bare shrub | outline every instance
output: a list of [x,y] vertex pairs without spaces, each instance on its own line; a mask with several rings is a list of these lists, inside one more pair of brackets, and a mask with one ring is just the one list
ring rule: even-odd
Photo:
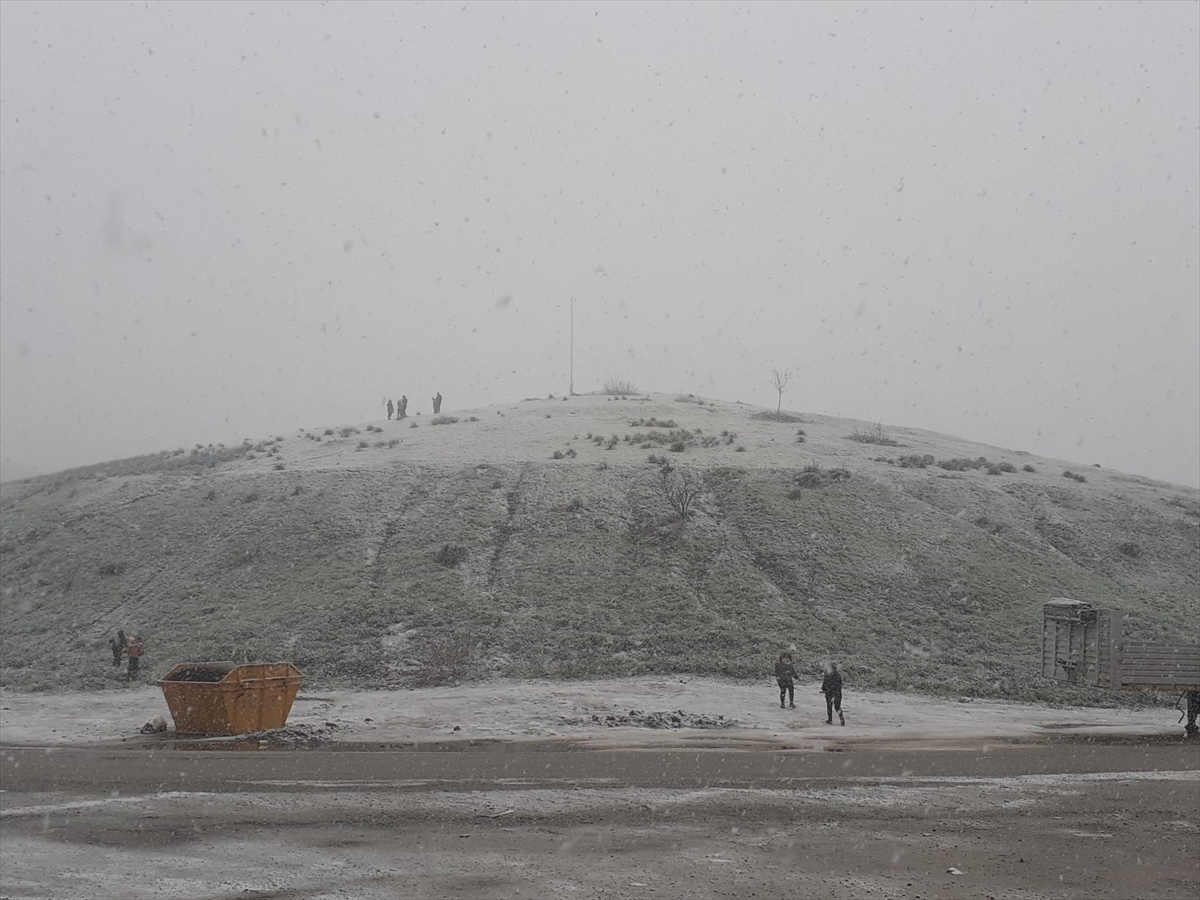
[[430,420],[430,425],[445,425],[456,424],[460,421],[457,417],[449,416],[437,416]]
[[1086,483],[1087,479],[1084,475],[1072,472],[1071,470],[1064,470],[1063,477],[1074,480],[1080,483]]
[[626,378],[610,377],[605,381],[602,391],[603,394],[620,396],[639,393],[639,391],[632,381]]
[[1030,464],[1026,464],[1022,467],[1022,471],[1029,473],[1036,473],[1036,468]]
[[1137,543],[1131,541],[1127,541],[1120,544],[1117,548],[1120,553],[1127,557],[1134,559],[1140,558],[1144,552],[1143,548]]
[[661,481],[664,494],[679,519],[685,521],[689,518],[693,511],[695,503],[703,489],[702,477],[689,468],[675,468],[666,463],[661,468]]
[[896,463],[900,468],[919,468],[923,469],[934,464],[935,460],[934,456],[930,454],[919,455],[915,454],[900,456]]
[[876,445],[897,447],[902,446],[899,442],[892,439],[879,422],[874,427],[865,431],[856,430],[853,434],[846,436],[846,439],[858,442]]

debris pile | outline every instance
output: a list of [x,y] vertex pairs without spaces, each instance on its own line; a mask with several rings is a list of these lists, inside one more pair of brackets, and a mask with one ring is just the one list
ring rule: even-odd
[[640,727],[658,729],[712,729],[734,727],[737,720],[727,719],[723,716],[710,716],[685,712],[681,710],[648,712],[634,709],[627,714],[597,714],[584,718],[562,717],[563,724],[576,725],[592,725],[611,728],[622,727]]
[[282,746],[293,746],[318,743],[333,740],[336,732],[341,726],[333,722],[326,722],[322,725],[302,724],[290,725],[280,729],[273,729],[260,732],[248,736],[261,742]]

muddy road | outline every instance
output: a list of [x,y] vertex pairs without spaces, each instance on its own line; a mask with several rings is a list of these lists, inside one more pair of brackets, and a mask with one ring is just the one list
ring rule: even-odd
[[340,746],[336,749],[203,750],[183,742],[148,742],[142,747],[43,748],[6,746],[0,750],[0,897],[15,898],[166,898],[306,900],[409,898],[679,897],[898,898],[1189,898],[1200,890],[1200,744],[1177,741],[1128,738],[1027,744],[839,745],[828,751],[662,750],[578,750],[569,742]]

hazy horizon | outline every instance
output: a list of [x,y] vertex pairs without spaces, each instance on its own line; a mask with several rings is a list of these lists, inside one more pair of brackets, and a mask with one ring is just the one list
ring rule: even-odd
[[438,390],[449,412],[568,391],[574,303],[574,389],[583,394],[618,376],[648,391],[695,394],[775,408],[770,367],[796,370],[784,408],[938,432],[1200,487],[1200,6],[1194,3],[1093,4],[863,3],[648,4],[642,3],[7,3],[0,20],[0,466],[48,471],[146,453],[385,417],[381,404],[403,393],[423,413]]

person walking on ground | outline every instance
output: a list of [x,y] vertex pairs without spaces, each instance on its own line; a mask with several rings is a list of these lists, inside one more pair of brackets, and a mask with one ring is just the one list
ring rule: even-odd
[[837,711],[841,725],[845,726],[845,719],[841,709],[842,697],[842,678],[835,663],[830,663],[829,670],[824,676],[821,687],[821,692],[825,694],[827,709],[827,724],[832,724],[833,711]]
[[125,652],[128,645],[128,641],[123,630],[119,630],[115,638],[110,638],[110,646],[113,656],[113,667],[119,667],[121,664],[121,657]]
[[402,419],[407,417],[407,408],[408,400],[405,394],[400,399],[397,403],[397,419]]
[[780,707],[785,709],[785,695],[791,708],[795,709],[794,698],[795,680],[797,675],[793,662],[791,653],[786,651],[781,653],[775,665],[775,675],[779,689]]
[[387,401],[386,406],[387,416],[388,420],[391,420],[394,412],[394,408],[393,401],[389,398]]
[[443,398],[439,391],[432,399],[433,405],[433,410],[434,414],[440,413]]
[[145,650],[145,646],[140,637],[135,635],[128,643],[127,652],[128,659],[127,678],[132,679],[138,676],[140,665],[140,660]]

